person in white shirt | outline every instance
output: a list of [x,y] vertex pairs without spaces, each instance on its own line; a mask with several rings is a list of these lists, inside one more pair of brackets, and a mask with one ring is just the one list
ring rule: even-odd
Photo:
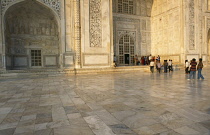
[[152,55],[150,53],[149,58],[149,63],[150,63],[152,59]]
[[169,74],[171,70],[172,72],[172,60],[169,59],[168,66],[169,70]]
[[189,74],[189,68],[190,64],[187,59],[186,61],[185,59],[185,73],[188,74]]
[[150,70],[153,74],[154,70],[154,66],[155,64],[153,60],[151,60],[150,65]]

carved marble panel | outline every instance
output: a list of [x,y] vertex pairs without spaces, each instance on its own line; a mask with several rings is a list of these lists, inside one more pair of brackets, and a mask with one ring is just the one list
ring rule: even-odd
[[189,5],[189,48],[190,50],[194,50],[195,48],[195,14],[194,16],[195,12],[194,9],[195,11],[195,5],[194,0],[190,0]]
[[89,18],[90,22],[90,47],[102,47],[102,23],[101,6],[101,0],[90,0],[90,20]]

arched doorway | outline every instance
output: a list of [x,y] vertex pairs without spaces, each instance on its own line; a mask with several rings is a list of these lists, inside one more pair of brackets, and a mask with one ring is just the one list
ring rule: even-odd
[[134,41],[132,37],[130,35],[126,34],[122,36],[119,41],[118,52],[118,64],[121,65],[133,65],[134,63]]
[[25,1],[16,4],[10,7],[7,11],[4,17],[5,21],[5,29],[4,33],[5,41],[6,69],[18,69],[39,68],[54,68],[58,67],[59,47],[59,30],[57,22],[55,17],[53,13],[47,8],[41,4],[35,1]]

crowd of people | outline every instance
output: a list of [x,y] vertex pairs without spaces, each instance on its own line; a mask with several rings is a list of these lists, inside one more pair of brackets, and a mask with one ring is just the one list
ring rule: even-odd
[[155,67],[156,67],[157,70],[160,74],[161,72],[162,67],[164,69],[164,73],[167,73],[169,70],[169,72],[173,71],[172,62],[172,61],[170,58],[168,62],[168,60],[164,60],[164,62],[162,65],[161,63],[159,54],[157,57],[151,55],[151,54],[148,56],[142,56],[139,61],[139,59],[138,59],[137,55],[135,55],[134,60],[134,64],[137,65],[150,65],[150,70],[153,74]]
[[139,57],[136,55],[135,54],[134,60],[134,64],[137,65],[150,65],[150,63],[151,61],[160,60],[160,56],[159,55],[156,57],[151,55],[151,54],[148,56],[141,56],[139,60]]
[[160,74],[161,72],[161,68],[163,68],[164,72],[165,73],[169,72],[169,74],[172,70],[173,72],[173,64],[171,59],[170,58],[168,62],[168,60],[164,60],[163,64],[161,64],[160,59],[156,59],[156,61],[152,60],[151,59],[150,66],[150,70],[153,74],[155,66],[157,70]]
[[195,58],[193,58],[189,63],[188,60],[185,60],[185,73],[188,74],[189,74],[188,80],[193,79],[195,79],[196,74],[196,70],[197,72],[198,70],[197,79],[204,79],[203,75],[202,74],[203,65],[202,58],[200,58],[198,63],[197,63]]
[[[154,72],[155,67],[160,74],[161,72],[162,68],[164,72],[165,73],[173,71],[173,63],[171,59],[167,60],[164,60],[163,65],[161,62],[159,54],[157,57],[151,55],[151,54],[148,56],[144,56],[138,57],[136,54],[134,57],[134,65],[150,65],[150,70],[153,74]],[[197,63],[195,58],[193,58],[190,62],[187,60],[185,60],[185,74],[189,74],[188,80],[193,79],[195,79],[196,73],[197,70],[198,72],[197,79],[204,79],[203,75],[202,74],[203,65],[202,58],[200,58],[198,63]],[[116,55],[114,58],[115,67],[117,66],[116,63]]]

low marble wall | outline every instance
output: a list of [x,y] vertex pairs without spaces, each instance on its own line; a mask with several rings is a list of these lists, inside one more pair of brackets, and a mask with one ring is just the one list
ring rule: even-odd
[[28,57],[26,56],[14,56],[13,58],[14,64],[13,62],[14,66],[13,64],[14,68],[24,67],[27,68],[28,66]]
[[165,61],[163,60],[167,60],[171,59],[173,62],[174,63],[181,63],[181,59],[180,61],[181,57],[178,53],[177,55],[160,55],[161,59],[161,62]]
[[74,62],[74,60],[73,55],[65,55],[64,58],[64,66],[67,67],[73,66]]
[[186,59],[189,61],[193,59],[193,58],[197,59],[195,60],[198,61],[200,57],[199,58],[199,54],[188,54]]
[[84,54],[83,57],[83,63],[84,61],[83,65],[86,66],[98,66],[96,65],[101,66],[108,66],[109,64],[109,55],[107,54]]
[[11,61],[12,62],[11,56],[6,56],[6,65],[7,67],[11,67],[12,65]]
[[44,66],[47,67],[57,67],[58,65],[58,60],[57,55],[45,55],[44,58]]

